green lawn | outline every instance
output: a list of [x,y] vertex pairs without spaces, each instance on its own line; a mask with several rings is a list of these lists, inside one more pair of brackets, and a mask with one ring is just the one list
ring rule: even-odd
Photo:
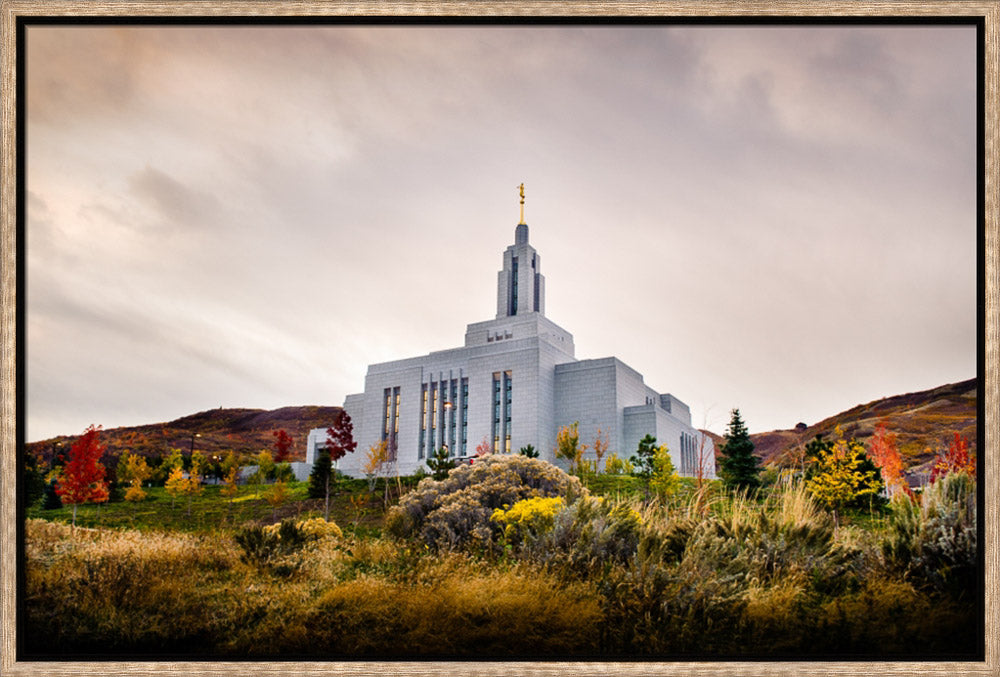
[[[324,499],[308,499],[308,482],[290,482],[287,502],[275,509],[265,500],[273,486],[240,486],[238,494],[231,501],[220,493],[224,485],[205,485],[201,494],[190,498],[190,506],[187,497],[172,498],[163,487],[146,488],[147,498],[137,503],[118,501],[101,505],[87,504],[78,506],[76,522],[80,526],[165,530],[195,532],[229,531],[250,522],[266,524],[288,517],[322,516]],[[346,531],[355,531],[361,535],[379,533],[384,512],[384,486],[380,483],[375,492],[369,492],[367,482],[362,480],[340,480],[332,492],[330,518]],[[40,502],[27,510],[27,517],[69,523],[72,519],[73,507],[66,505],[59,509],[43,510]],[[390,503],[397,497],[396,486],[391,486]]]
[[[121,500],[101,505],[85,504],[78,507],[76,522],[80,526],[164,530],[200,533],[218,531],[230,531],[249,523],[269,524],[288,517],[322,516],[324,509],[323,500],[307,498],[308,482],[289,482],[288,500],[275,510],[266,499],[273,485],[240,486],[238,495],[231,501],[220,493],[222,485],[204,485],[202,494],[190,498],[190,507],[186,497],[172,498],[163,487],[146,488],[147,499],[137,504]],[[374,491],[369,491],[367,481],[341,478],[331,494],[330,519],[346,531],[362,536],[380,534],[387,504],[385,484],[380,479]],[[643,480],[632,475],[587,475],[582,482],[592,493],[615,499],[643,499],[646,492]],[[867,531],[879,532],[885,528],[886,515],[858,509],[841,515],[842,524],[852,524]],[[69,523],[72,519],[72,505],[53,510],[42,510],[41,501],[27,510],[27,517]],[[670,501],[680,505],[690,501],[696,490],[696,481],[691,478],[681,478],[679,489]],[[708,502],[726,499],[719,480],[709,481],[705,497]],[[400,490],[394,478],[389,481],[388,505],[395,504]],[[404,493],[416,485],[421,477],[404,477],[399,480]]]

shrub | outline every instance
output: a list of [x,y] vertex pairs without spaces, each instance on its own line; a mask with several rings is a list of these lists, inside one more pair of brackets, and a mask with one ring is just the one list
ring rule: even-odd
[[585,577],[589,574],[599,574],[608,564],[626,564],[633,558],[638,545],[642,521],[638,513],[625,502],[618,502],[590,496],[582,496],[554,515],[552,528],[526,541],[525,555],[535,561],[572,576]]
[[299,522],[297,526],[306,536],[316,539],[327,538],[342,538],[343,534],[338,525],[333,522],[324,519],[320,517],[315,517]]
[[441,549],[455,549],[470,544],[491,550],[501,531],[500,525],[489,520],[496,509],[505,509],[519,501],[528,498],[562,496],[568,500],[585,493],[579,481],[548,462],[516,455],[490,455],[469,466],[462,466],[451,471],[446,479],[438,481],[428,478],[421,481],[415,490],[407,494],[388,512],[385,524],[388,532],[398,537],[417,537],[428,546]]
[[234,539],[242,552],[239,559],[246,563],[282,576],[287,576],[297,571],[302,564],[302,559],[298,556],[308,543],[327,537],[340,538],[342,533],[338,526],[321,518],[314,518],[297,523],[290,519],[264,527],[253,525],[243,528],[234,535]]
[[884,541],[883,552],[890,569],[905,576],[916,585],[942,592],[952,592],[960,597],[975,590],[977,567],[976,482],[966,473],[950,473],[925,488],[919,505],[905,494],[893,498],[890,535]]
[[[522,564],[503,571],[484,569],[481,563],[455,553],[427,560],[410,577],[396,580],[365,575],[330,588],[317,601],[314,613],[303,621],[309,632],[302,650],[355,657],[451,656],[477,658],[490,657],[565,655],[569,653],[596,653],[601,621],[600,606],[592,587],[582,583],[564,584],[537,568]],[[287,627],[282,627],[277,642],[287,635]]]
[[744,493],[736,495],[725,512],[718,516],[710,516],[687,528],[678,528],[675,539],[686,533],[689,537],[683,548],[682,562],[684,566],[706,573],[714,571],[760,581],[811,577],[817,570],[840,561],[840,553],[835,546],[833,520],[809,497],[805,488],[799,484],[774,493],[763,505],[758,505]]
[[632,474],[635,469],[630,461],[621,459],[616,453],[611,453],[608,457],[605,464],[605,473],[617,475]]
[[218,636],[219,613],[205,613],[211,601],[211,590],[227,577],[236,560],[218,539],[151,532],[100,530],[76,527],[75,532],[67,525],[27,519],[25,537],[25,636],[28,649],[36,652],[115,651],[122,649],[192,649],[210,646]]
[[565,500],[560,496],[547,498],[537,497],[518,501],[508,509],[496,509],[490,519],[504,527],[504,537],[508,543],[515,545],[522,542],[527,537],[536,536],[551,529],[555,516],[565,505]]

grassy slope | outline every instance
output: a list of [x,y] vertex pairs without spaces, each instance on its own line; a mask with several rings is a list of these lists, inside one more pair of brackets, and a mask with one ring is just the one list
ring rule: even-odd
[[937,452],[946,450],[955,432],[965,436],[970,440],[970,450],[976,450],[977,394],[977,381],[973,379],[925,391],[888,397],[861,405],[827,418],[804,429],[780,430],[751,435],[758,454],[765,463],[773,462],[783,465],[792,463],[789,453],[820,434],[831,437],[836,426],[840,426],[845,436],[867,442],[880,420],[886,420],[888,431],[898,434],[899,448],[910,471],[918,472],[926,467]]
[[[308,482],[290,482],[289,499],[275,510],[266,500],[272,485],[252,486],[240,486],[238,495],[231,502],[220,494],[221,485],[205,485],[202,493],[190,499],[190,515],[187,497],[172,498],[163,487],[147,488],[147,500],[135,503],[122,501],[103,505],[99,508],[92,504],[80,505],[77,510],[77,524],[83,526],[197,532],[230,531],[250,522],[265,524],[288,517],[303,517],[323,515],[323,499],[307,498]],[[384,512],[384,490],[381,483],[375,492],[368,492],[367,482],[360,480],[341,480],[332,497],[330,519],[348,531],[356,531],[360,534],[378,533]],[[72,518],[72,506],[67,506],[54,510],[42,510],[39,504],[27,509],[27,517],[58,521],[69,523]],[[396,487],[391,485],[390,502],[396,497]]]
[[[178,448],[187,454],[191,447],[193,434],[195,448],[207,455],[217,454],[222,455],[231,450],[241,454],[255,454],[261,450],[273,448],[275,431],[283,429],[291,435],[294,441],[291,460],[304,460],[306,438],[310,429],[329,426],[340,407],[320,406],[296,406],[270,410],[248,409],[216,409],[194,414],[169,422],[103,430],[100,439],[108,447],[105,457],[105,466],[109,465],[106,459],[117,459],[121,452],[128,450],[150,456],[169,454],[170,449]],[[61,436],[56,438],[29,443],[26,448],[49,464],[56,453],[67,453],[77,436]]]

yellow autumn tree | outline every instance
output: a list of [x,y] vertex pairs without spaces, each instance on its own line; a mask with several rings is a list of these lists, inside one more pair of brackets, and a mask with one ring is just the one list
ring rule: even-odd
[[200,462],[196,458],[187,477],[179,465],[173,468],[165,485],[167,492],[171,495],[172,501],[171,505],[173,508],[176,497],[182,495],[187,496],[187,508],[186,513],[189,517],[191,513],[191,502],[193,496],[203,492]]
[[569,472],[572,474],[580,471],[582,466],[581,461],[587,446],[579,443],[578,422],[574,422],[573,424],[561,427],[557,434],[555,454],[557,458],[561,458],[569,461]]
[[277,518],[276,513],[277,509],[286,502],[289,496],[289,492],[286,481],[283,478],[275,481],[267,495],[266,500],[272,507],[272,520],[276,521]]
[[389,445],[385,439],[370,446],[366,454],[364,463],[362,467],[362,471],[367,477],[369,484],[369,492],[374,491],[375,485],[379,476],[383,473],[390,460]]
[[836,440],[826,441],[818,438],[807,445],[807,451],[814,464],[806,481],[806,488],[814,498],[833,512],[835,524],[839,524],[839,515],[845,506],[857,499],[877,495],[883,485],[877,469],[867,457],[864,445],[855,439],[844,439],[838,426],[835,430]]
[[165,488],[167,492],[171,497],[171,508],[173,508],[177,496],[181,495],[185,492],[186,484],[186,479],[183,475],[183,471],[180,466],[174,466],[171,470],[168,478],[165,484]]
[[219,492],[224,496],[230,499],[229,501],[232,505],[232,499],[238,495],[238,471],[237,467],[230,467],[228,472],[224,478],[224,485]]
[[117,477],[119,482],[129,482],[130,486],[125,495],[125,500],[131,502],[140,502],[146,498],[146,493],[142,488],[142,483],[152,475],[152,470],[147,463],[145,457],[127,451],[122,456],[117,467]]
[[673,464],[666,445],[661,445],[656,449],[653,459],[653,470],[650,480],[650,487],[660,499],[664,500],[674,495],[680,487],[680,480]]
[[602,460],[609,447],[609,442],[607,434],[603,433],[599,427],[596,432],[594,443],[594,449],[596,460],[595,472],[600,474]]

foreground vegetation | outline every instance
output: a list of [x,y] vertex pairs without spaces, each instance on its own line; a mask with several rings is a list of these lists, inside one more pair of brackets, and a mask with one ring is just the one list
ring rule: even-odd
[[26,527],[26,642],[29,653],[250,656],[502,658],[851,657],[911,658],[972,655],[983,638],[976,619],[974,482],[964,474],[949,474],[930,487],[919,504],[899,495],[880,517],[861,511],[845,515],[838,526],[799,484],[789,483],[757,497],[722,492],[717,485],[683,483],[671,499],[646,501],[641,484],[622,478],[581,481],[539,460],[500,456],[454,470],[442,481],[427,479],[398,499],[378,488],[370,494],[364,482],[339,484],[328,526],[318,502],[304,500],[304,484],[291,483],[291,496],[276,516],[285,522],[273,527],[274,508],[243,487],[232,508],[208,486],[190,510],[153,487],[147,502],[136,505],[81,506],[74,531],[65,512],[31,509]]

